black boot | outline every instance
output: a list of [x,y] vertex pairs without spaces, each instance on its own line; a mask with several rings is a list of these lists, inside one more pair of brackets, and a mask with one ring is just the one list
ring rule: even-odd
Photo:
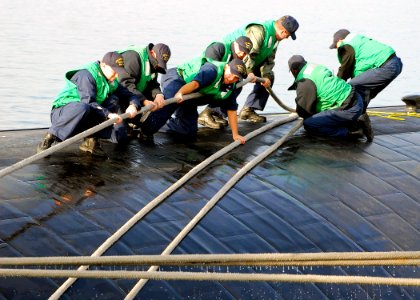
[[372,142],[374,135],[371,125],[370,119],[367,113],[364,113],[359,117],[357,121],[358,127],[362,129],[363,133],[366,137],[368,142]]
[[258,115],[254,110],[253,108],[244,106],[240,112],[239,117],[243,120],[248,120],[252,122],[253,123],[261,123],[266,122],[266,117]]
[[138,134],[137,137],[139,141],[144,143],[147,144],[154,144],[154,136],[153,134],[149,134],[149,135],[143,133],[141,129],[140,129]]
[[79,146],[79,149],[85,152],[89,152],[94,156],[103,157],[107,157],[107,155],[101,147],[98,139],[93,137],[89,138],[85,138],[83,143]]
[[222,115],[215,111],[213,111],[212,115],[215,121],[225,127],[228,126],[228,122]]
[[362,129],[360,128],[356,130],[350,130],[348,131],[347,138],[352,141],[355,141],[364,137],[364,134]]
[[222,129],[223,127],[224,126],[217,122],[216,122],[212,114],[212,110],[208,107],[200,113],[198,119],[198,123],[201,125],[214,129]]
[[37,153],[39,153],[45,150],[46,150],[51,147],[54,142],[58,141],[57,137],[50,133],[47,133],[42,141],[38,144],[37,149]]

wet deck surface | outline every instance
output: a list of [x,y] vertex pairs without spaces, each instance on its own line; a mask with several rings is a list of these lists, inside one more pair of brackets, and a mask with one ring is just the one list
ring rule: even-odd
[[[375,137],[372,143],[347,141],[307,136],[302,128],[277,151],[243,178],[200,223],[173,253],[257,253],[278,252],[285,253],[351,251],[420,251],[420,118],[408,117],[403,122],[371,116]],[[132,216],[201,161],[231,142],[229,131],[215,131],[201,128],[196,142],[190,143],[176,142],[164,133],[157,134],[155,145],[144,145],[133,139],[125,150],[105,143],[103,148],[110,155],[108,160],[93,158],[79,151],[77,144],[0,179],[0,256],[42,256],[89,255]],[[274,129],[236,149],[203,171],[142,220],[104,255],[159,254],[217,191],[244,165],[289,131],[295,122]],[[229,282],[150,281],[139,294],[140,299],[420,299],[420,288],[379,286]],[[293,274],[316,274],[420,277],[420,268],[403,267],[283,268],[242,268],[244,272],[287,272]],[[0,168],[6,167],[33,154],[46,130],[0,132]],[[65,279],[0,278],[0,299],[46,299],[57,289]],[[134,280],[95,280],[79,279],[61,299],[122,299],[134,284]],[[259,127],[244,122],[239,124],[241,132],[245,134]]]

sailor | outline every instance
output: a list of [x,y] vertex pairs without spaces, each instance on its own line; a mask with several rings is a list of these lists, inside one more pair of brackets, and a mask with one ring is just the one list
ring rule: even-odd
[[333,35],[333,42],[330,46],[330,49],[337,49],[338,58],[340,65],[337,76],[345,80],[352,79],[348,82],[364,93],[365,106],[367,107],[370,101],[396,78],[402,71],[402,63],[400,58],[396,55],[395,50],[391,47],[375,40],[360,34],[352,34],[348,29],[340,29]]
[[50,148],[53,143],[63,141],[108,119],[118,118],[116,124],[100,131],[85,139],[79,148],[83,151],[91,153],[92,155],[105,157],[106,155],[99,143],[99,138],[108,139],[115,143],[125,142],[127,137],[126,127],[117,113],[113,108],[121,106],[121,103],[126,103],[127,108],[125,112],[129,114],[131,118],[135,116],[139,107],[147,101],[145,99],[142,104],[140,99],[126,88],[119,84],[117,80],[118,74],[125,73],[123,57],[116,52],[109,52],[104,55],[101,61],[92,62],[85,65],[78,69],[67,72],[65,75],[66,84],[54,101],[52,105],[51,118],[51,126],[44,138],[39,144],[37,148],[37,153]]
[[342,79],[333,75],[331,71],[324,66],[316,64],[307,63],[303,56],[299,55],[293,55],[288,62],[289,68],[295,79],[293,85],[289,87],[289,90],[296,90],[296,111],[300,117],[304,118],[304,128],[309,133],[315,135],[356,139],[366,136],[368,141],[372,141],[373,134],[367,114],[363,114],[364,104],[362,96],[354,87],[347,83]]
[[[146,101],[146,105],[150,100],[155,104],[154,110],[162,108],[164,105],[164,97],[158,81],[158,74],[165,74],[167,69],[167,63],[171,55],[170,49],[168,45],[162,43],[154,44],[150,43],[146,46],[136,46],[132,45],[121,51],[118,51],[122,56],[124,60],[124,68],[126,72],[119,75],[118,80],[121,85],[125,87],[142,101]],[[130,123],[138,126],[140,115],[134,120],[130,120]]]
[[[238,105],[236,101],[237,91],[234,84],[247,76],[246,68],[242,60],[236,58],[229,62],[219,62],[200,56],[168,70],[166,74],[162,76],[162,85],[165,99],[167,99],[175,97],[179,99],[178,103],[170,104],[161,109],[151,113],[147,119],[141,126],[141,130],[142,134],[148,137],[143,139],[153,140],[152,136],[156,132],[167,122],[167,131],[178,137],[189,139],[195,138],[198,129],[197,122],[198,115],[197,106],[211,104],[215,106],[220,106],[227,111],[229,122],[231,128],[233,140],[245,143],[245,138],[238,133],[237,110]],[[184,102],[183,96],[194,92],[199,92],[205,96]],[[171,117],[175,111],[175,117]]]
[[294,40],[297,38],[295,33],[298,29],[299,25],[295,18],[289,15],[285,15],[277,20],[270,20],[262,22],[257,22],[251,23],[229,34],[227,38],[232,35],[237,36],[244,35],[250,38],[253,44],[253,47],[249,54],[244,60],[249,74],[254,77],[255,83],[255,76],[261,77],[265,79],[264,83],[254,85],[252,92],[248,96],[246,101],[238,116],[243,120],[247,120],[253,123],[257,123],[266,122],[266,118],[256,113],[255,110],[259,110],[263,111],[266,105],[269,95],[265,87],[272,87],[274,80],[274,74],[273,70],[275,62],[276,53],[279,42],[290,37]]
[[[248,55],[252,48],[252,42],[247,36],[240,36],[235,39],[233,35],[221,42],[214,42],[209,45],[204,52],[203,56],[216,61],[229,62],[235,58],[243,60]],[[220,107],[212,107],[209,105],[201,112],[198,119],[198,123],[206,127],[214,129],[221,129],[228,125],[226,118],[227,114],[226,111],[220,110]],[[238,96],[242,89],[237,89]]]

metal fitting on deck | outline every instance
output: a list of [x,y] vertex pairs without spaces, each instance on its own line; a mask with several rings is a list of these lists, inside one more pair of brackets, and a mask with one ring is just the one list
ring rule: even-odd
[[407,114],[413,114],[417,113],[420,109],[420,95],[407,95],[402,98],[402,100],[406,105],[406,110]]

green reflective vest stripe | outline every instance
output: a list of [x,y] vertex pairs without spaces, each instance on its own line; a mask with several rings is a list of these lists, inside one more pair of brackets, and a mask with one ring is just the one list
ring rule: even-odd
[[351,85],[347,83],[342,79],[333,75],[331,71],[327,68],[321,65],[310,64],[306,64],[299,73],[296,78],[296,81],[306,78],[312,80],[316,87],[317,98],[317,102],[316,111],[319,112],[340,107],[349,95],[352,89]]
[[[352,46],[355,52],[355,66],[353,76],[354,77],[370,69],[380,67],[395,51],[391,47],[369,38],[359,34],[355,35],[350,33],[343,41],[343,42],[340,46],[348,45]],[[338,57],[340,64],[341,62],[341,56]]]
[[[177,69],[178,73],[184,80],[187,83],[191,82],[198,73],[201,67],[204,63],[209,62],[216,66],[217,70],[217,75],[214,81],[209,85],[205,87],[201,88],[197,91],[205,95],[212,95],[216,99],[225,99],[229,97],[233,90],[229,90],[224,92],[220,91],[221,86],[223,81],[224,68],[227,62],[220,62],[212,60],[208,58],[202,57],[198,57],[182,64],[178,65]],[[232,87],[235,88],[235,85]]]
[[247,25],[236,30],[229,34],[223,39],[225,43],[231,43],[236,40],[240,36],[245,36],[247,28],[253,25],[260,25],[264,27],[265,35],[263,45],[261,45],[259,54],[254,58],[255,66],[261,65],[273,52],[279,43],[276,39],[275,20],[269,20],[268,21],[251,23]]
[[151,72],[151,65],[148,56],[148,47],[139,47],[132,45],[121,51],[116,51],[121,54],[122,53],[131,50],[136,52],[139,54],[141,62],[141,76],[137,84],[136,85],[136,89],[141,92],[144,92],[147,86],[148,82],[152,80],[156,77],[156,73],[155,72]]
[[118,82],[116,80],[109,82],[102,72],[98,62],[94,62],[84,66],[79,69],[74,70],[67,72],[65,76],[66,80],[66,83],[64,87],[60,92],[54,101],[52,106],[55,108],[63,106],[71,102],[80,102],[80,98],[79,94],[77,90],[77,86],[70,80],[74,74],[81,70],[86,69],[93,77],[96,83],[96,102],[101,105],[105,99],[112,93],[116,90],[118,86]]

